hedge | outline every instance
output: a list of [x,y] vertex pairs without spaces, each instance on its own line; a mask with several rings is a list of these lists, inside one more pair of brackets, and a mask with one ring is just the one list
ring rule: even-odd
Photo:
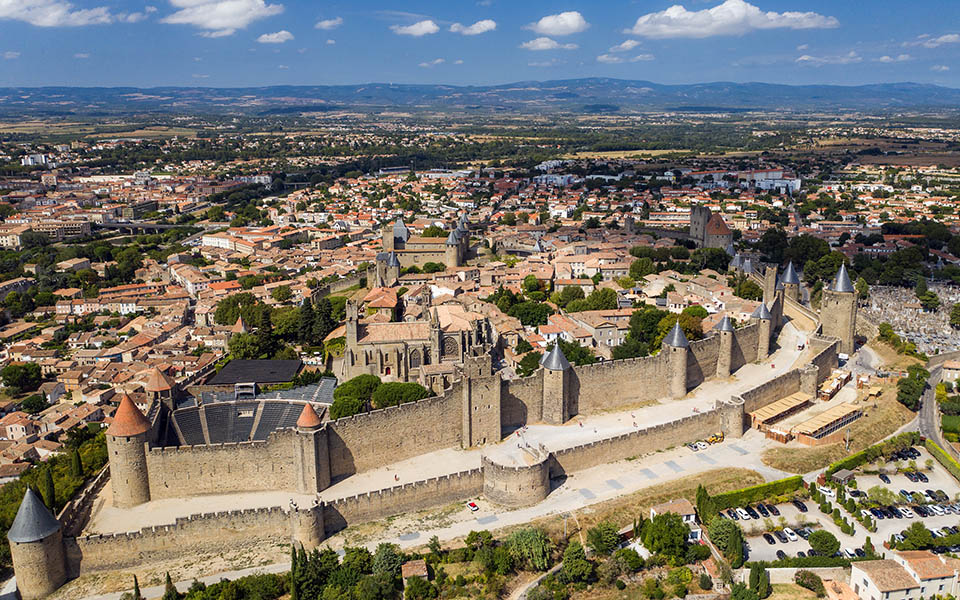
[[718,511],[761,501],[771,497],[792,493],[803,486],[803,479],[801,475],[791,477],[717,495],[712,497]]
[[906,432],[879,443],[831,464],[827,469],[825,474],[828,479],[837,471],[843,469],[853,470],[863,464],[871,462],[882,456],[885,450],[897,450],[912,446],[919,443],[920,437],[919,433],[915,432]]
[[928,438],[925,442],[925,447],[936,460],[956,479],[960,482],[960,464],[948,454],[937,444]]
[[960,415],[942,415],[942,428],[944,432],[960,433]]
[[748,567],[752,565],[758,565],[762,568],[766,569],[771,568],[805,568],[828,567],[850,567],[851,560],[844,557],[835,557],[816,556],[812,557],[789,557],[774,561],[754,561],[746,563],[743,567]]

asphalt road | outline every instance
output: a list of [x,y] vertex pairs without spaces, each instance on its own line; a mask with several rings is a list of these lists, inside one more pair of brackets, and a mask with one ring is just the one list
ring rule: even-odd
[[935,389],[940,380],[942,369],[941,365],[930,370],[930,376],[927,381],[927,386],[921,399],[921,406],[919,416],[919,425],[921,434],[933,440],[943,448],[948,448],[941,436],[937,421],[938,417],[937,403],[935,397]]

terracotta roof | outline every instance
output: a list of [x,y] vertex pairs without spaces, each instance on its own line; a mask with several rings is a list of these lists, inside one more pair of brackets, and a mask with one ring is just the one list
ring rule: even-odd
[[310,403],[306,403],[296,423],[297,428],[306,428],[308,429],[317,427],[321,425],[321,420]]
[[855,568],[862,570],[873,582],[880,592],[887,592],[919,588],[920,584],[909,574],[905,568],[894,560],[883,559],[881,560],[861,561],[854,564]]
[[149,371],[147,379],[144,385],[145,390],[149,392],[159,392],[168,391],[172,389],[174,382],[157,368],[153,367]]
[[922,580],[935,579],[951,577],[954,575],[954,570],[943,562],[939,557],[931,552],[924,550],[916,551],[902,551],[897,553]]
[[141,434],[149,430],[151,426],[149,421],[137,407],[129,395],[125,394],[121,397],[119,406],[113,416],[113,421],[105,434],[118,437],[128,437]]
[[728,235],[732,233],[719,213],[715,213],[710,218],[706,226],[706,233],[709,235]]

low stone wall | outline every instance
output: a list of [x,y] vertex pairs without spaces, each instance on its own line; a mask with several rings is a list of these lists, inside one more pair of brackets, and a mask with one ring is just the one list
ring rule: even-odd
[[278,543],[289,542],[292,535],[290,513],[280,507],[213,513],[178,518],[174,524],[144,528],[134,532],[65,538],[69,570],[73,576],[100,570],[122,569],[161,559],[181,556],[185,547],[193,551],[213,551],[238,544],[271,542]]
[[927,365],[928,370],[937,367],[950,360],[960,360],[960,350],[936,355],[929,358]]
[[327,533],[333,533],[353,524],[380,519],[399,514],[466,499],[480,495],[483,490],[483,469],[477,468],[452,474],[334,500],[325,504],[324,521]]
[[[767,569],[772,584],[777,584],[794,583],[794,577],[797,571],[804,570],[817,574],[822,580],[834,580],[848,583],[850,576],[850,567],[809,567],[807,568],[773,568]],[[744,568],[734,571],[734,578],[736,582],[748,583],[749,579],[749,569]]]

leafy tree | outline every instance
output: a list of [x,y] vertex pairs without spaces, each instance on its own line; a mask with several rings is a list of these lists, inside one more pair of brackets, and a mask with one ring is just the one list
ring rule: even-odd
[[402,558],[399,547],[395,544],[385,543],[380,543],[377,547],[372,559],[372,569],[374,574],[388,574],[394,576],[400,574],[400,567],[402,563]]
[[349,569],[355,569],[358,573],[367,574],[372,573],[373,563],[373,556],[370,551],[363,547],[345,547],[343,558],[340,565]]
[[532,345],[524,338],[519,338],[514,351],[518,354],[522,354],[533,350]]
[[855,284],[855,289],[857,294],[857,298],[862,301],[869,299],[869,286],[867,281],[861,276],[857,280]]
[[572,541],[564,551],[563,558],[562,574],[567,581],[573,582],[586,581],[591,577],[593,570],[593,565],[588,561],[583,548],[578,541]]
[[538,352],[530,352],[523,356],[523,357],[518,364],[516,371],[520,377],[526,377],[530,375],[539,368],[539,363],[542,357],[542,353]]
[[415,401],[431,396],[430,392],[418,383],[408,382],[389,382],[378,385],[371,396],[371,400],[374,407],[379,409]]
[[[960,328],[960,302],[954,304],[951,308],[949,315],[949,322],[952,327],[956,328]],[[957,237],[960,238],[960,236]]]
[[698,271],[708,269],[723,273],[727,272],[731,258],[724,249],[714,248],[702,248],[694,251],[692,257],[692,263]]
[[523,283],[523,288],[526,293],[538,291],[540,288],[540,283],[536,276],[532,274],[525,276]]
[[840,543],[834,535],[828,531],[820,529],[811,534],[808,540],[811,548],[824,556],[831,556],[839,550]]
[[[571,302],[575,300],[582,300],[585,296],[583,289],[579,286],[567,286],[559,293],[557,301],[554,303],[563,308],[565,307]],[[958,316],[958,323],[960,323],[960,316]]]
[[[597,359],[593,350],[574,342],[568,342],[559,338],[556,342],[560,344],[560,348],[569,362],[577,366],[587,365],[596,363]],[[546,350],[552,350],[552,344]]]
[[40,366],[36,363],[10,363],[0,371],[0,376],[5,387],[11,388],[18,393],[26,391],[32,391],[37,389],[41,383],[42,377]]
[[71,452],[71,476],[82,479],[84,477],[84,473],[82,459],[80,454],[78,448],[73,448]]
[[629,271],[630,277],[637,281],[641,281],[646,276],[656,272],[656,267],[651,258],[643,257],[644,258],[639,258],[631,263]]
[[278,302],[283,303],[287,302],[291,299],[293,295],[290,287],[286,285],[282,285],[275,288],[271,291],[271,297]]
[[759,600],[757,593],[749,588],[748,586],[742,583],[734,583],[731,588],[730,600]]
[[37,414],[45,409],[49,406],[47,402],[41,394],[34,394],[29,396],[20,403],[20,410],[29,414]]
[[814,592],[818,598],[824,597],[826,594],[824,585],[821,578],[816,574],[807,570],[798,570],[794,576],[794,580],[798,585]]
[[610,555],[616,547],[619,542],[619,533],[616,527],[610,521],[603,521],[587,531],[587,543],[594,552],[601,555]]
[[427,274],[432,273],[443,272],[446,268],[445,264],[436,262],[426,262],[422,268],[422,272]]
[[446,237],[447,233],[444,229],[437,225],[431,225],[426,227],[421,234],[421,237],[433,238],[442,237]]
[[312,303],[308,296],[298,310],[298,328],[297,332],[298,340],[305,345],[313,342],[313,331],[315,319]]
[[426,580],[420,577],[409,577],[406,581],[406,585],[404,593],[405,600],[426,600],[438,597],[438,589]]
[[933,539],[931,533],[924,523],[920,522],[914,522],[908,527],[904,533],[904,541],[897,546],[904,550],[917,550],[929,548],[933,545]]
[[684,555],[687,536],[689,532],[688,528],[682,521],[681,517],[674,513],[663,513],[652,518],[644,529],[644,546],[655,553],[659,553],[669,556],[679,557]]
[[465,544],[474,551],[484,547],[489,547],[493,545],[493,535],[487,530],[471,530],[465,539]]
[[516,215],[512,212],[507,212],[502,215],[500,220],[501,224],[508,226],[515,226],[517,222]]
[[260,341],[258,337],[252,334],[236,334],[231,336],[228,342],[228,349],[232,358],[240,360],[251,360],[260,358],[263,353],[260,345]]
[[505,541],[508,549],[516,564],[527,570],[546,571],[550,566],[550,555],[552,547],[549,539],[542,530],[534,528],[524,528],[515,531],[509,535]]
[[510,306],[506,313],[510,316],[519,319],[524,326],[531,327],[538,326],[546,324],[550,315],[553,314],[553,309],[546,304],[530,301],[526,301]]

